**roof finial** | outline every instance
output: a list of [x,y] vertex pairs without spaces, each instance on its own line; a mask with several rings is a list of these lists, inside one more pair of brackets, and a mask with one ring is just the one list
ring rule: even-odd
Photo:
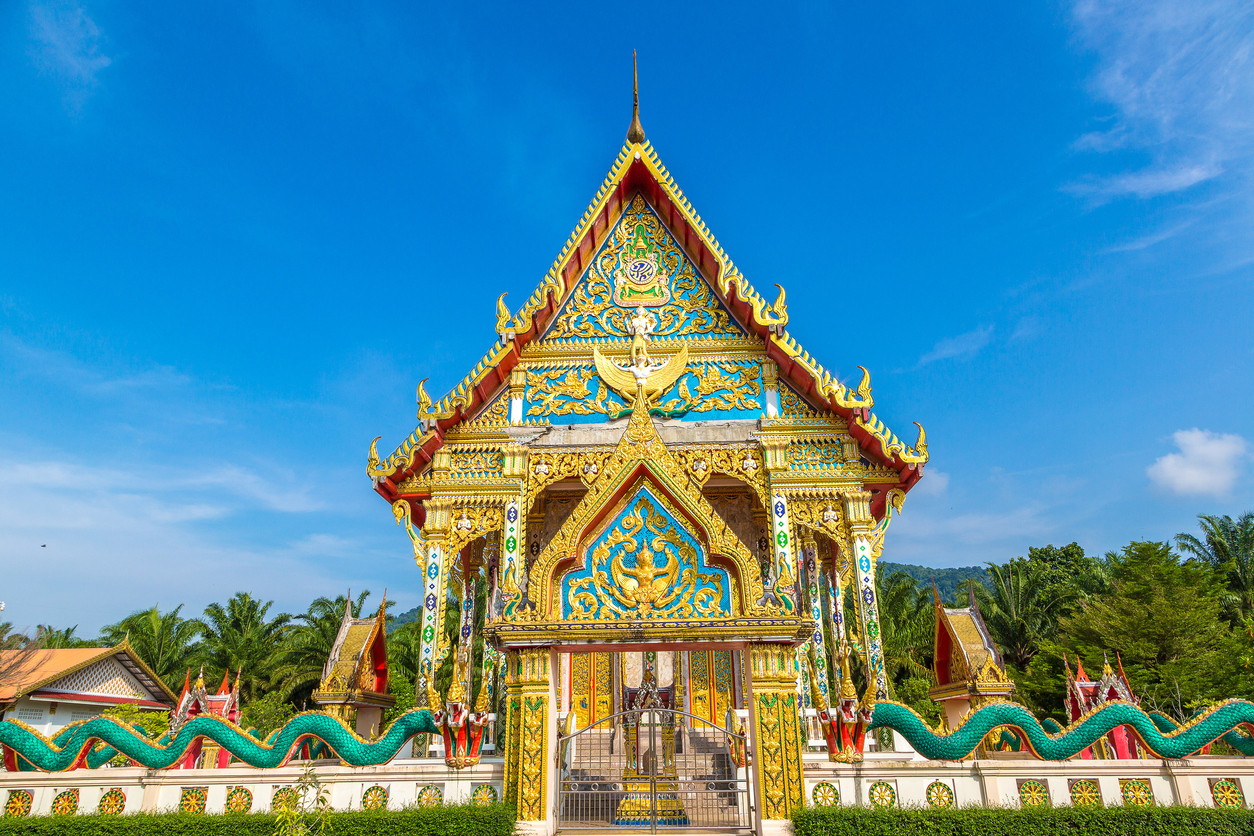
[[639,118],[638,73],[637,66],[636,51],[633,49],[633,117],[627,133],[627,141],[634,144],[642,144],[645,140],[645,133]]

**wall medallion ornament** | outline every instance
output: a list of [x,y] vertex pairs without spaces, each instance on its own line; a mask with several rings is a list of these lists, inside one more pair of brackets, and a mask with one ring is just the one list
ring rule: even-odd
[[362,809],[371,810],[383,810],[387,809],[388,801],[388,792],[383,786],[375,785],[370,787],[363,793],[362,802]]
[[298,796],[294,787],[279,787],[274,790],[272,797],[271,808],[276,811],[290,807],[298,803]]
[[471,794],[471,803],[478,806],[485,806],[496,803],[498,799],[498,794],[496,788],[490,784],[480,784],[475,786]]
[[877,808],[886,808],[896,806],[897,800],[896,791],[892,784],[886,781],[876,781],[869,786],[868,793],[868,797],[872,805]]
[[954,802],[954,792],[952,787],[948,783],[940,781],[933,781],[926,788],[925,793],[925,797],[930,807],[940,809],[953,807]]
[[97,812],[101,814],[114,815],[120,814],[124,812],[126,799],[124,793],[121,788],[112,788],[103,794],[100,799],[97,806]]
[[253,797],[252,793],[248,788],[240,786],[236,786],[228,789],[224,808],[226,813],[247,813],[251,812]]
[[1050,801],[1048,787],[1044,782],[1033,779],[1019,781],[1018,788],[1021,806],[1026,807],[1048,805]]
[[1088,779],[1079,779],[1071,782],[1069,790],[1072,804],[1076,806],[1096,806],[1102,803],[1100,788],[1096,780]]
[[197,814],[204,814],[207,801],[207,787],[183,787],[180,794],[179,812]]
[[417,799],[419,807],[432,807],[441,806],[443,799],[443,795],[442,788],[434,785],[426,785],[418,792]]
[[669,277],[664,265],[660,263],[661,253],[656,242],[650,235],[648,226],[643,222],[637,222],[632,229],[630,240],[617,251],[618,267],[613,270],[615,303],[623,307],[649,306],[654,307],[664,305],[670,301],[671,293],[668,284]]
[[1216,807],[1236,809],[1243,809],[1245,805],[1243,792],[1235,779],[1226,779],[1211,780],[1211,791],[1213,801]]
[[59,793],[54,799],[52,805],[52,811],[53,815],[73,815],[77,813],[79,801],[79,789],[71,789]]
[[1121,779],[1119,783],[1121,792],[1125,805],[1134,806],[1151,806],[1154,802],[1154,796],[1151,784],[1148,779]]
[[25,790],[9,790],[4,813],[4,817],[24,817],[30,814],[32,808],[33,798],[32,794]]
[[830,782],[820,782],[813,787],[812,794],[812,801],[816,807],[830,807],[839,804],[839,789]]

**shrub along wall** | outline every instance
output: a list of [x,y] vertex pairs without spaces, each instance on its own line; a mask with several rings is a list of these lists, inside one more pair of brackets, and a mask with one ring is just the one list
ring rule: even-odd
[[793,818],[795,836],[1063,836],[1067,834],[1090,836],[1228,836],[1232,834],[1254,834],[1254,811],[1187,807],[1116,807],[1074,807],[1011,809],[966,808],[949,810],[841,808],[808,808],[798,811]]
[[[94,814],[69,816],[39,816],[20,818],[0,818],[0,836],[165,836],[274,836],[277,816],[270,814],[241,814],[203,815],[180,813],[140,814],[114,816]],[[368,811],[336,812],[329,815],[328,830],[330,836],[511,836],[515,819],[515,808],[502,804],[484,806],[454,805],[393,811]]]

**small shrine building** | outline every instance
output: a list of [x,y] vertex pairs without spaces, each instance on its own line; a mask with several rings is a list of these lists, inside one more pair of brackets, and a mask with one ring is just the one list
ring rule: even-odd
[[[888,698],[874,579],[889,522],[929,459],[922,427],[913,446],[902,441],[875,415],[869,372],[826,367],[792,338],[784,289],[771,301],[758,294],[713,237],[645,137],[636,108],[626,140],[596,195],[537,290],[515,311],[498,299],[493,344],[466,377],[436,402],[418,385],[418,427],[389,455],[370,448],[368,475],[408,533],[425,582],[417,701],[462,731],[493,710],[498,712],[498,747],[506,753],[505,794],[526,830],[573,826],[576,807],[606,824],[724,825],[735,822],[736,793],[752,782],[757,822],[782,822],[804,800],[802,707],[816,708],[834,760],[858,761],[872,705]],[[482,660],[475,660],[476,582],[488,584]],[[717,796],[696,800],[684,790],[719,768],[726,779]],[[450,606],[461,612],[460,629],[448,642],[443,627]],[[436,672],[451,664],[452,683],[438,689]],[[478,664],[485,687],[473,688]]]

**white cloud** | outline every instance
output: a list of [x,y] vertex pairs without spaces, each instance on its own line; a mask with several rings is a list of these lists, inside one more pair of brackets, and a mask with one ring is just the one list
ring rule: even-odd
[[939,360],[969,356],[975,354],[987,345],[991,340],[994,328],[992,325],[937,342],[931,350],[920,357],[917,366],[921,367]]
[[1095,97],[1114,108],[1105,128],[1080,137],[1075,148],[1099,153],[1120,150],[1142,151],[1151,157],[1148,167],[1071,185],[1072,190],[1104,198],[1131,196],[1145,198],[1187,190],[1201,183],[1244,171],[1254,151],[1254,13],[1248,0],[1148,0],[1132,3],[1104,0],[1080,0],[1073,5],[1072,18],[1079,43],[1097,55],[1097,69],[1090,83]]
[[1249,446],[1245,439],[1235,434],[1219,434],[1195,428],[1188,430],[1180,430],[1173,434],[1173,439],[1180,451],[1160,457],[1147,470],[1147,475],[1156,484],[1179,495],[1207,495],[1219,497],[1227,495],[1236,483]]
[[912,496],[927,496],[931,497],[940,496],[947,492],[950,480],[950,474],[928,467],[925,471],[923,476],[917,484],[911,491]]
[[42,72],[57,80],[61,86],[67,109],[76,113],[99,84],[97,75],[112,63],[112,59],[102,52],[102,35],[96,24],[81,5],[71,2],[32,2],[29,8],[30,28],[30,44],[28,53],[36,67]]

